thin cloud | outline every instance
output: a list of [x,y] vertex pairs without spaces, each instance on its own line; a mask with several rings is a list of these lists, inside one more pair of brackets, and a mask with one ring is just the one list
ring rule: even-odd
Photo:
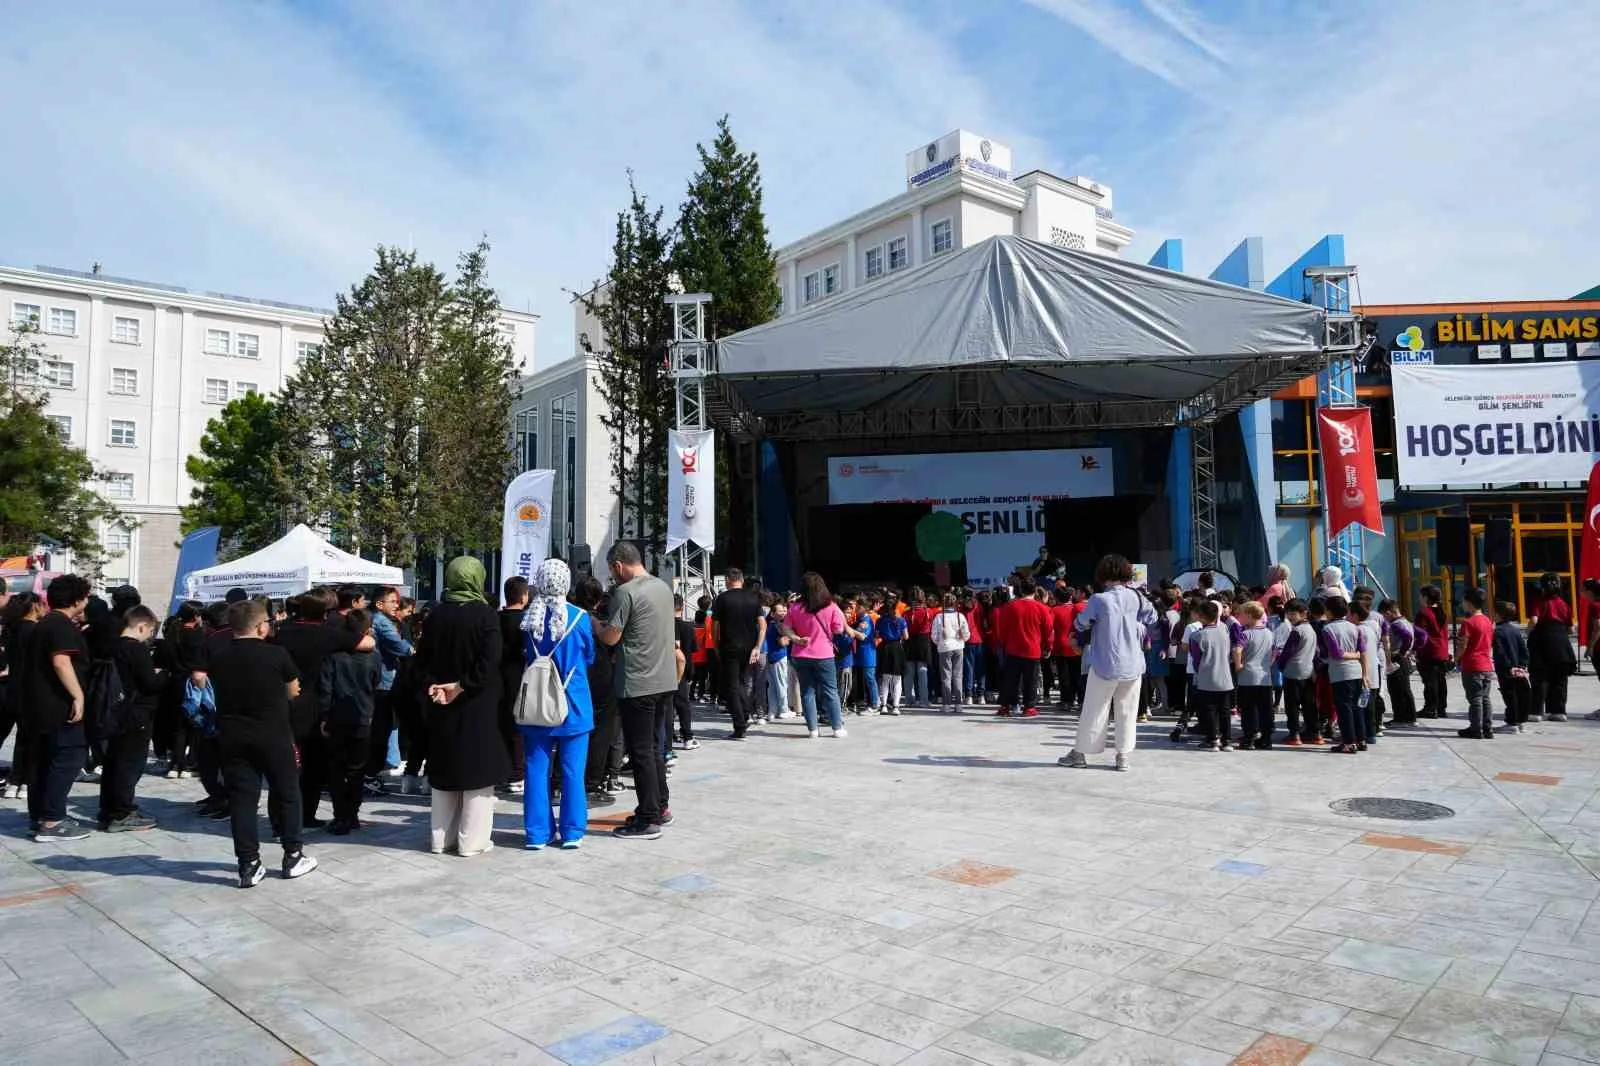
[[1193,45],[1221,64],[1228,63],[1228,56],[1216,39],[1216,31],[1207,25],[1197,12],[1182,0],[1141,0],[1142,6],[1160,21]]
[[1185,21],[1179,10],[1161,4],[1147,5],[1158,18],[1156,23],[1141,18],[1112,0],[1023,0],[1028,4],[1073,26],[1093,39],[1106,50],[1177,88],[1199,95],[1206,95],[1215,89],[1219,71],[1211,47],[1202,45],[1180,27]]

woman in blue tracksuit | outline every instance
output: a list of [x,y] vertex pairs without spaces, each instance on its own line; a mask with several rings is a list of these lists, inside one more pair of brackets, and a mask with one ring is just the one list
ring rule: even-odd
[[[551,843],[568,850],[579,848],[587,827],[587,798],[585,782],[589,736],[595,726],[587,670],[595,661],[596,647],[589,614],[565,599],[571,584],[570,570],[563,561],[551,559],[539,564],[530,580],[531,601],[523,619],[524,663],[531,665],[536,655],[551,657],[564,682],[568,714],[559,727],[519,726],[524,742],[527,786],[523,794],[526,850],[538,850]],[[559,827],[550,803],[551,759],[559,763],[561,798]]]

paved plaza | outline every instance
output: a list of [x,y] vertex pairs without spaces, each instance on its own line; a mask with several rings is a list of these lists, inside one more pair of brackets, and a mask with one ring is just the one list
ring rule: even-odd
[[[162,829],[49,847],[28,842],[17,803],[0,808],[0,1061],[9,1064],[569,1064],[1032,1066],[1463,1065],[1566,1066],[1600,1058],[1600,806],[1597,801],[1600,724],[1576,720],[1486,742],[1456,739],[1460,717],[1392,733],[1358,758],[1315,749],[1212,753],[1171,746],[1161,720],[1143,728],[1132,774],[1058,768],[1072,719],[997,720],[975,711],[851,720],[849,739],[807,741],[794,723],[758,727],[740,744],[703,716],[704,746],[680,756],[672,782],[676,820],[659,841],[618,841],[605,834],[627,804],[602,811],[582,852],[523,852],[519,808],[502,802],[494,853],[470,860],[426,854],[427,800],[394,798],[367,807],[372,828],[352,838],[308,840],[322,868],[306,879],[237,890],[227,826],[188,815],[197,783],[147,779],[140,794]],[[1363,796],[1419,799],[1453,808],[1454,817],[1421,823],[1335,814],[1330,801]],[[1589,675],[1574,682],[1574,711],[1595,706],[1600,688]],[[92,819],[94,786],[77,786],[72,808]]]

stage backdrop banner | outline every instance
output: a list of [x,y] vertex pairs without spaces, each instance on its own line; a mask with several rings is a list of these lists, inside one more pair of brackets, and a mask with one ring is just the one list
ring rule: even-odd
[[968,583],[979,588],[1001,584],[1017,567],[1031,564],[1046,541],[1044,503],[1055,500],[1114,496],[1111,448],[835,457],[829,460],[829,504],[922,503],[960,518],[965,529]]
[[667,522],[668,526],[666,549],[670,553],[689,541],[710,552],[715,549],[715,516],[714,431],[708,429],[697,431],[670,430],[669,435]]
[[1378,488],[1370,410],[1364,407],[1318,409],[1319,442],[1323,464],[1323,496],[1328,509],[1328,536],[1336,537],[1351,525],[1358,525],[1380,536],[1385,535]]
[[1560,363],[1533,363],[1511,366],[1456,366],[1396,365],[1391,368],[1400,484],[1405,487],[1456,484],[1513,484],[1525,482],[1586,481],[1600,451],[1600,361],[1584,360]]
[[529,470],[517,476],[508,487],[505,498],[502,541],[501,570],[504,579],[516,575],[531,579],[534,568],[548,557],[551,533],[551,513],[554,476],[554,470]]
[[1589,579],[1600,579],[1600,462],[1597,462],[1590,474],[1584,512],[1584,524],[1580,546],[1579,573],[1579,588],[1573,591],[1580,607],[1578,618],[1580,641],[1586,646],[1595,639],[1596,634],[1591,632],[1589,604],[1581,597],[1583,582]]

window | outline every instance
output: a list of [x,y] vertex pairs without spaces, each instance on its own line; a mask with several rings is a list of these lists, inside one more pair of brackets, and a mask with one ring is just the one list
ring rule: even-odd
[[11,323],[13,327],[31,326],[38,327],[41,322],[41,307],[37,304],[14,302],[12,308]]
[[931,229],[931,242],[932,254],[937,255],[949,252],[953,247],[953,229],[952,220],[945,219],[933,223]]
[[256,382],[238,381],[235,384],[235,397],[241,397],[256,394],[260,391]]
[[109,499],[118,500],[130,500],[134,498],[134,479],[132,474],[116,473],[106,475],[106,495]]
[[41,376],[45,383],[52,387],[64,389],[70,389],[75,387],[75,364],[67,361],[45,359],[41,364]]
[[909,261],[906,237],[900,237],[890,240],[887,245],[888,267],[890,271],[898,270],[907,266]]
[[70,442],[72,438],[73,424],[73,418],[68,415],[51,414],[46,417],[53,425],[63,441]]
[[137,395],[138,391],[138,372],[135,368],[112,368],[110,390],[112,394],[128,396]]
[[884,248],[880,246],[867,249],[865,255],[865,278],[874,279],[883,275],[884,271]]
[[67,336],[77,336],[77,313],[75,309],[51,307],[49,311],[47,331],[52,334]]
[[824,268],[822,272],[822,287],[824,296],[830,296],[840,292],[840,269],[838,263]]
[[535,409],[517,413],[514,420],[514,438],[515,458],[518,473],[538,467],[538,446],[539,412]]
[[316,342],[300,341],[297,345],[297,359],[303,360],[321,353],[322,349],[322,345]]
[[821,278],[819,273],[814,271],[805,275],[803,282],[804,291],[803,302],[808,304],[820,298],[821,294]]
[[207,378],[204,382],[204,402],[215,404],[226,404],[230,397],[230,386],[228,381],[224,379],[215,379]]
[[231,334],[225,330],[206,329],[204,349],[206,353],[218,355],[229,355],[231,351]]
[[575,394],[555,399],[551,405],[552,425],[550,467],[556,472],[552,505],[552,552],[565,559],[570,558],[571,548],[576,542],[576,477],[577,455],[576,439],[577,407]]
[[112,341],[116,343],[136,345],[140,344],[141,323],[137,318],[117,316],[113,321]]
[[132,546],[132,532],[128,527],[118,524],[114,524],[107,527],[101,545],[108,554],[121,555],[128,553]]
[[238,357],[255,359],[259,357],[260,338],[257,334],[239,333],[235,339],[235,353]]
[[110,430],[109,445],[117,447],[135,447],[137,443],[136,423],[132,420],[114,419],[110,423]]

